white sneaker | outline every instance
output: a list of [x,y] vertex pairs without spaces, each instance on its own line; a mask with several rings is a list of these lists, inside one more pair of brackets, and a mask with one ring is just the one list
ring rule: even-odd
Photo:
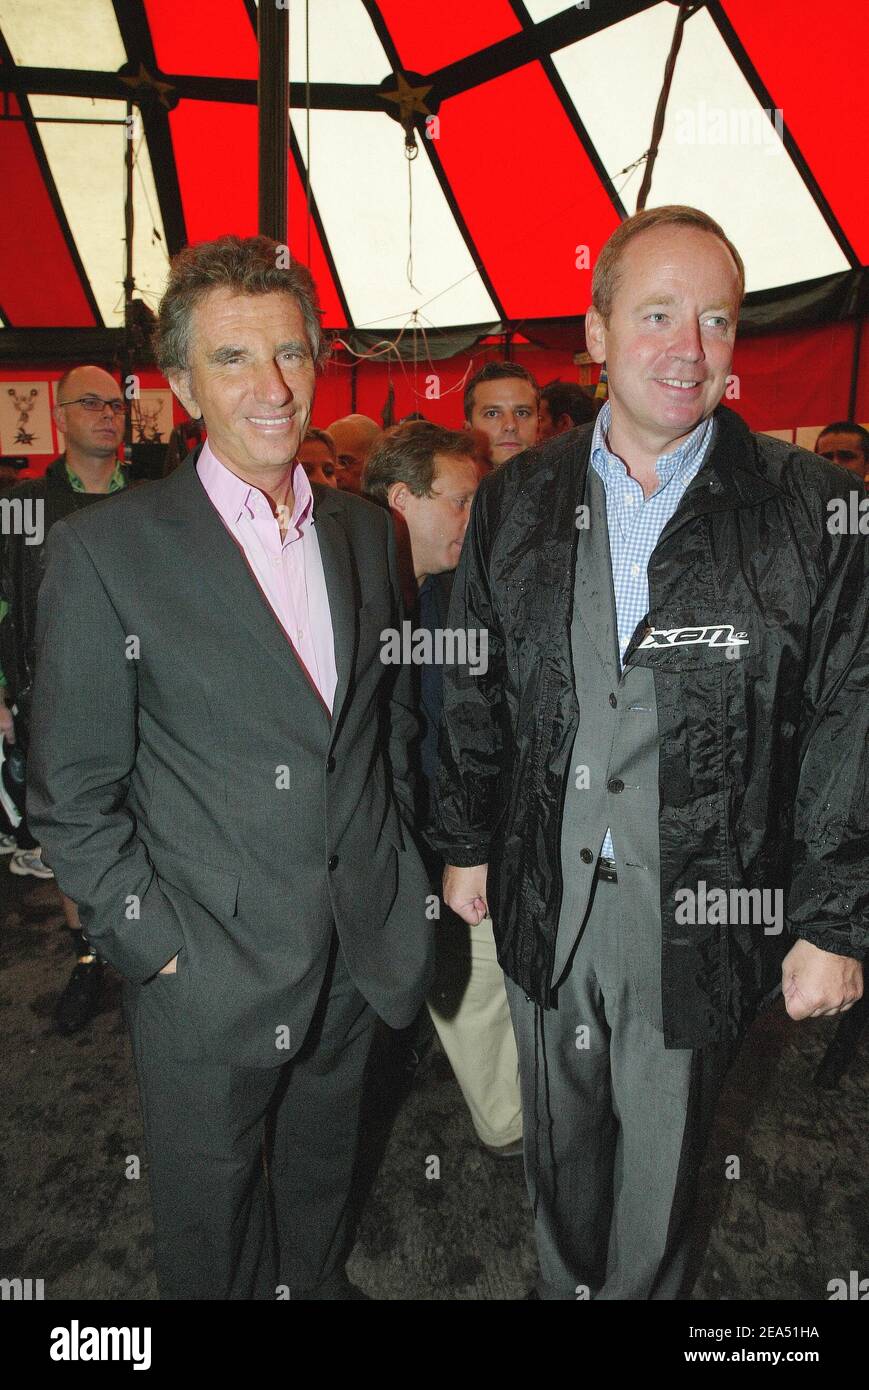
[[17,842],[14,836],[0,833],[0,855],[11,854],[15,852],[17,848]]
[[10,872],[20,876],[33,876],[40,879],[53,879],[55,876],[52,870],[42,862],[42,849],[40,847],[33,850],[17,850],[12,854],[9,864]]

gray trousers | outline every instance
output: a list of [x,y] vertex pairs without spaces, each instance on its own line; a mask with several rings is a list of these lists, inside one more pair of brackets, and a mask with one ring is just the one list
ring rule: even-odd
[[530,1197],[536,1205],[535,1229],[541,1274],[538,1289],[541,1299],[677,1299],[682,1292],[697,1177],[720,1089],[737,1045],[725,1044],[697,1049],[665,1049],[663,1036],[640,1009],[643,982],[635,980],[626,957],[618,884],[598,881],[580,939],[559,989],[557,1010],[537,1010],[513,980],[505,981],[519,1052],[524,1121],[525,1164]]
[[348,1231],[348,1200],[357,1149],[363,1076],[374,1031],[375,1014],[353,985],[335,936],[329,966],[312,1023],[300,1051],[283,1065],[272,1068],[234,1068],[196,1055],[185,1020],[182,951],[176,975],[158,976],[141,986],[124,985],[124,1007],[131,1036],[142,1104],[153,1211],[155,1261],[161,1299],[339,1299],[346,1296],[345,1260]]

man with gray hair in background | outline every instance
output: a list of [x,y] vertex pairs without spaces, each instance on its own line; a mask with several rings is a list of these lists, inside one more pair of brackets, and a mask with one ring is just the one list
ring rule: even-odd
[[162,1298],[335,1300],[365,1297],[347,1280],[348,1197],[358,1142],[362,1080],[377,1013],[394,1028],[408,1025],[425,999],[430,977],[432,928],[424,916],[429,883],[411,836],[413,804],[406,753],[417,728],[408,701],[408,669],[381,663],[380,631],[403,620],[390,519],[370,503],[309,481],[296,455],[310,417],[322,340],[313,281],[304,266],[281,264],[281,246],[265,237],[229,237],[185,249],[175,258],[158,319],[157,360],[189,414],[205,423],[208,441],[167,477],[55,526],[39,610],[29,803],[32,822],[59,883],[78,904],[87,939],[121,974],[145,1121],[159,1288]]

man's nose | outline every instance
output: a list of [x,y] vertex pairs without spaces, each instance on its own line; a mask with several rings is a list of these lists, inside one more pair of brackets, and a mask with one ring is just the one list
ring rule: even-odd
[[507,431],[515,432],[518,424],[516,416],[511,412],[507,412],[504,417],[504,429]]
[[675,331],[668,346],[669,353],[671,357],[687,361],[696,362],[702,360],[705,355],[699,325],[695,320],[679,326]]
[[257,375],[255,393],[258,399],[274,404],[288,404],[293,398],[293,392],[284,378],[276,363],[264,364]]

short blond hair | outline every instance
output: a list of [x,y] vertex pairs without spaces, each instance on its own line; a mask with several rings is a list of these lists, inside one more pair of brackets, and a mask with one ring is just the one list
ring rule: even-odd
[[745,268],[740,254],[716,221],[702,210],[685,205],[666,205],[661,207],[643,210],[626,219],[611,235],[602,248],[594,267],[592,285],[592,304],[605,322],[609,321],[614,296],[618,281],[620,263],[626,248],[638,235],[660,226],[685,226],[713,235],[726,247],[734,261],[738,273],[739,289],[738,306],[742,303],[745,291]]

